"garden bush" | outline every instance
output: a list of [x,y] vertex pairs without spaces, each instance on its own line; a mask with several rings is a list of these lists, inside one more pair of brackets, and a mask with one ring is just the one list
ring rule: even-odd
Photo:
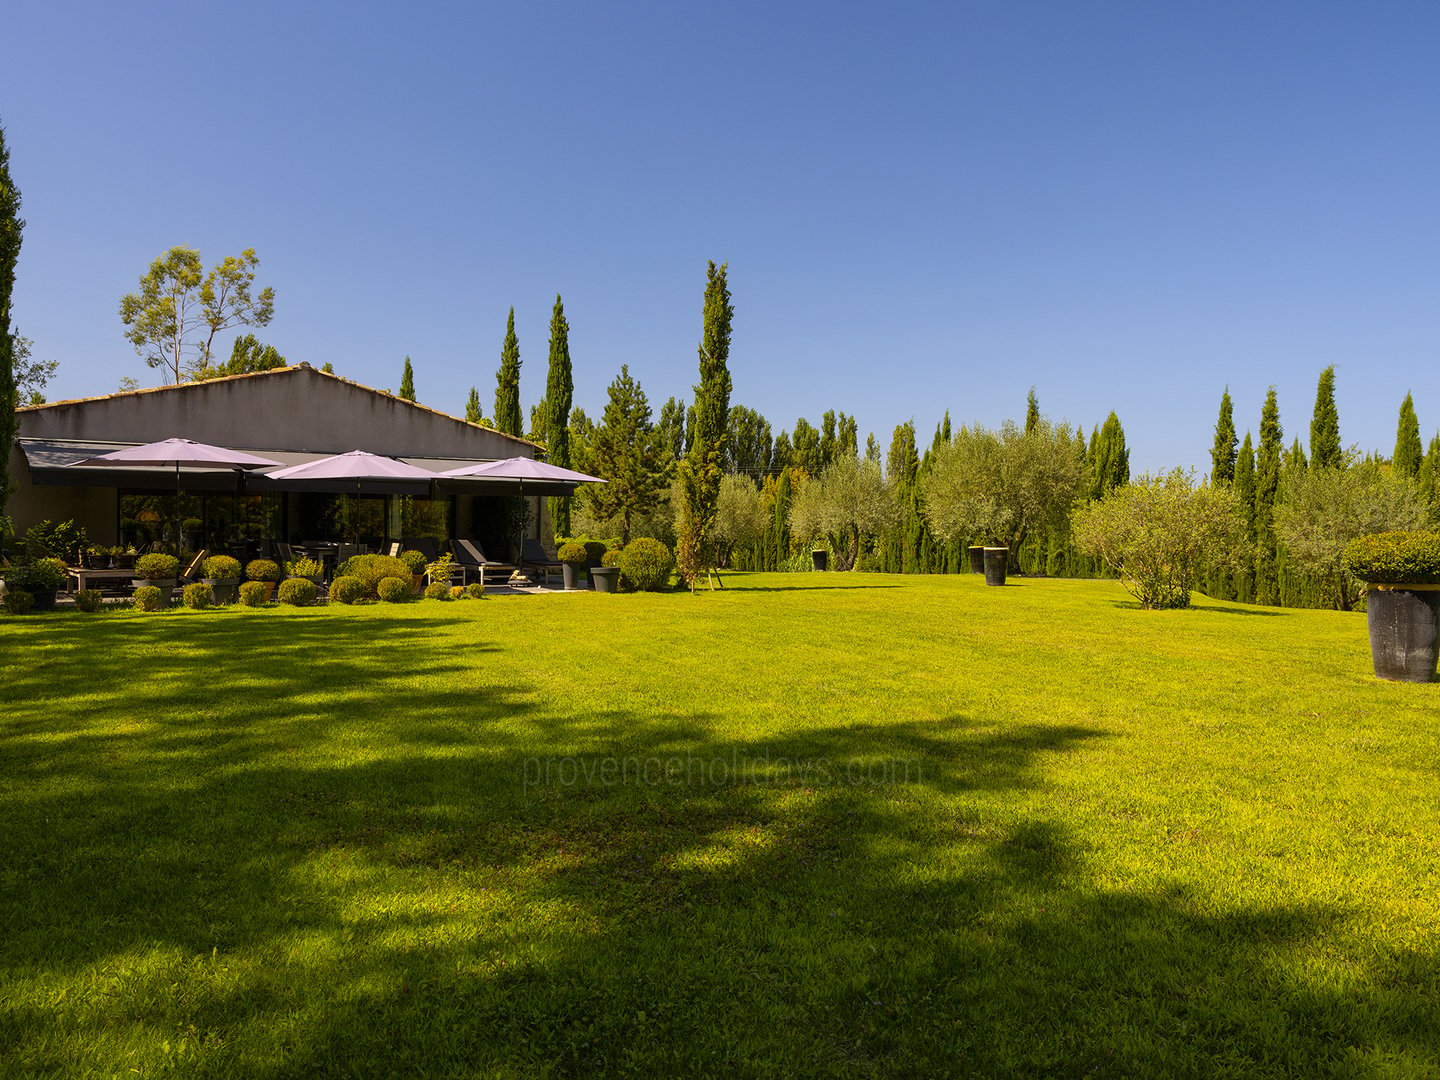
[[569,541],[559,546],[557,553],[557,558],[560,562],[574,566],[584,566],[588,558],[588,553],[584,544],[577,541]]
[[245,575],[250,581],[269,582],[279,581],[280,571],[278,564],[272,560],[266,559],[256,559],[249,562],[245,568]]
[[151,581],[176,579],[179,569],[179,561],[176,557],[162,553],[152,553],[140,557],[136,563],[137,577]]
[[586,564],[601,564],[605,555],[610,548],[607,541],[586,540],[582,542],[586,552]]
[[1424,531],[1392,531],[1366,535],[1351,541],[1346,547],[1343,558],[1345,569],[1356,578],[1372,584],[1440,584],[1440,533]]
[[447,601],[452,599],[449,585],[444,582],[433,582],[425,588],[424,595],[426,599],[443,600]]
[[65,583],[67,571],[64,563],[58,559],[44,558],[8,568],[3,573],[8,588],[18,589],[32,594],[53,592],[58,589]]
[[412,583],[410,578],[388,577],[380,580],[376,587],[377,595],[380,600],[389,603],[398,603],[407,601],[412,595]]
[[478,582],[473,582],[463,587],[467,596],[473,599],[484,599],[484,588],[482,584]]
[[212,606],[214,602],[214,594],[211,586],[202,582],[195,582],[185,587],[182,594],[183,603],[186,607],[199,610]]
[[602,567],[615,567],[620,565],[621,549],[609,549],[605,553],[601,560]]
[[449,595],[451,600],[456,600],[469,599],[470,595],[467,590],[467,587],[462,585],[452,585],[449,589]]
[[142,611],[158,611],[164,606],[162,592],[157,586],[139,586],[134,590],[133,599],[134,606]]
[[7,582],[7,591],[3,599],[3,605],[6,612],[12,615],[23,615],[29,613],[34,605],[34,597],[29,591],[17,588],[9,588]]
[[399,558],[409,569],[412,575],[420,575],[425,573],[428,560],[422,552],[413,549],[400,552]]
[[349,575],[338,575],[331,583],[328,594],[330,600],[343,604],[353,604],[365,597],[367,593],[367,586],[365,581],[358,577]]
[[249,581],[239,587],[239,600],[243,605],[251,607],[260,607],[266,602],[267,590],[266,586],[263,582],[255,581]]
[[206,559],[203,564],[203,573],[204,577],[216,580],[234,580],[240,578],[242,571],[241,563],[235,558],[225,555],[216,555]]
[[380,581],[386,578],[400,578],[408,583],[413,580],[413,573],[407,563],[401,558],[375,554],[355,556],[345,561],[336,571],[336,577],[350,577],[360,580],[363,586],[363,595],[376,596],[376,589]]
[[323,566],[321,562],[315,559],[305,556],[286,562],[286,574],[291,577],[302,577],[309,578],[318,577],[323,574]]
[[74,597],[76,606],[81,612],[92,613],[100,610],[103,604],[102,593],[97,589],[84,589],[78,591]]
[[281,582],[277,590],[277,599],[282,603],[298,606],[309,606],[315,602],[317,594],[317,589],[314,582],[304,577],[291,577]]
[[674,567],[674,557],[668,548],[657,540],[643,537],[634,540],[621,551],[619,564],[622,578],[628,588],[640,591],[664,591],[669,587],[670,577]]

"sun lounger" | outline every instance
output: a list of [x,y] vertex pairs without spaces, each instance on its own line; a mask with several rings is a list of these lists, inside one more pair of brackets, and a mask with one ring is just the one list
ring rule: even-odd
[[540,571],[542,583],[547,585],[551,571],[561,574],[564,565],[547,554],[540,540],[536,538],[525,538],[522,543],[521,566],[528,571],[534,569]]
[[472,573],[483,573],[483,580],[500,583],[507,581],[517,568],[514,564],[488,559],[483,551],[476,542],[458,538],[455,542],[455,561]]

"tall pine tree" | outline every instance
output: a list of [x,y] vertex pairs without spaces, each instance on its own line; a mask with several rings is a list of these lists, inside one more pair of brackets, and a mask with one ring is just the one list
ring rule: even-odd
[[478,424],[483,418],[483,413],[477,388],[473,386],[470,389],[465,412],[465,418],[468,422]]
[[501,362],[497,373],[494,412],[496,430],[518,437],[523,433],[523,423],[519,392],[521,363],[518,341],[514,325],[514,309],[512,305],[509,312],[506,331],[502,346]]
[[1236,462],[1236,434],[1233,418],[1233,407],[1227,386],[1221,400],[1212,449],[1212,465],[1211,482],[1217,486],[1230,484],[1235,480]]
[[1268,390],[1260,420],[1260,440],[1256,456],[1255,497],[1256,571],[1256,602],[1273,606],[1279,602],[1276,562],[1278,542],[1274,524],[1274,508],[1279,488],[1283,437],[1283,431],[1280,421],[1276,388],[1272,385]]
[[416,401],[413,369],[410,357],[406,355],[399,392],[399,397],[412,402]]
[[[569,469],[572,464],[568,423],[573,400],[573,377],[568,341],[568,323],[565,317],[561,296],[557,293],[550,326],[550,348],[546,395],[546,459],[550,464]],[[567,497],[552,497],[549,502],[552,525],[556,536],[569,536],[571,529],[571,499]]]
[[1392,464],[1394,474],[1413,480],[1418,474],[1423,453],[1417,416],[1415,412],[1411,393],[1407,393],[1400,410],[1397,431],[1397,439]]
[[21,197],[11,177],[9,166],[9,155],[4,129],[0,126],[0,516],[2,516],[11,486],[9,472],[11,449],[18,423],[15,411],[18,403],[18,394],[15,372],[15,334],[12,324],[11,300],[24,223],[19,217]]
[[679,470],[684,502],[680,514],[677,562],[684,578],[693,590],[700,573],[709,569],[708,542],[716,513],[722,474],[723,447],[732,385],[728,364],[733,308],[726,278],[728,263],[717,268],[712,259],[708,265],[704,302],[702,337],[698,347],[700,380],[694,389],[695,426],[687,454]]
[[1315,405],[1310,428],[1310,468],[1315,469],[1341,468],[1343,464],[1338,415],[1335,399],[1335,367],[1331,365],[1322,371],[1318,382]]
[[669,481],[672,458],[651,418],[651,410],[640,384],[628,375],[628,366],[622,366],[621,372],[611,384],[601,426],[594,434],[589,463],[597,475],[608,483],[587,488],[587,495],[600,517],[620,519],[622,544],[628,544],[634,521],[655,507]]

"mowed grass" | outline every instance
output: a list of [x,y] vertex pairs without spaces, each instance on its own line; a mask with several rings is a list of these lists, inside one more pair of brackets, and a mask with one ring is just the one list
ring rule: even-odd
[[159,1076],[1437,1076],[1440,1065],[1440,687],[1376,682],[1361,615],[1251,608],[1203,599],[1190,612],[1141,612],[1115,583],[1031,579],[989,590],[976,578],[733,574],[716,594],[538,596],[402,606],[27,617],[0,623],[0,1076]]

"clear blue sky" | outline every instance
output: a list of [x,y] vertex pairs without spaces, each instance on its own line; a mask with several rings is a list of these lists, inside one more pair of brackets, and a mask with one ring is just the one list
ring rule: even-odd
[[276,318],[259,336],[286,354],[381,388],[396,387],[408,352],[421,402],[459,413],[473,383],[490,413],[506,310],[516,307],[525,408],[543,393],[551,303],[562,292],[571,327],[577,404],[598,416],[609,380],[628,362],[655,406],[694,383],[705,260],[728,261],[735,307],[732,400],[760,409],[776,431],[835,407],[887,445],[893,425],[913,416],[925,440],[947,407],[957,423],[1020,417],[1032,383],[1047,414],[1094,426],[1113,408],[1127,428],[1134,469],[1207,464],[1216,408],[1228,384],[1241,430],[1254,429],[1267,385],[1277,384],[1286,438],[1307,433],[1318,372],[1336,364],[1343,440],[1390,453],[1400,399],[1413,388],[1425,438],[1440,426],[1440,5],[1392,4],[665,4],[21,4],[5,11],[0,107],[27,221],[14,304],[17,327],[61,366],[50,399],[111,392],[125,374],[158,383],[124,338],[116,306],[153,258],[177,243],[198,247],[209,264],[253,246],[277,295]]

